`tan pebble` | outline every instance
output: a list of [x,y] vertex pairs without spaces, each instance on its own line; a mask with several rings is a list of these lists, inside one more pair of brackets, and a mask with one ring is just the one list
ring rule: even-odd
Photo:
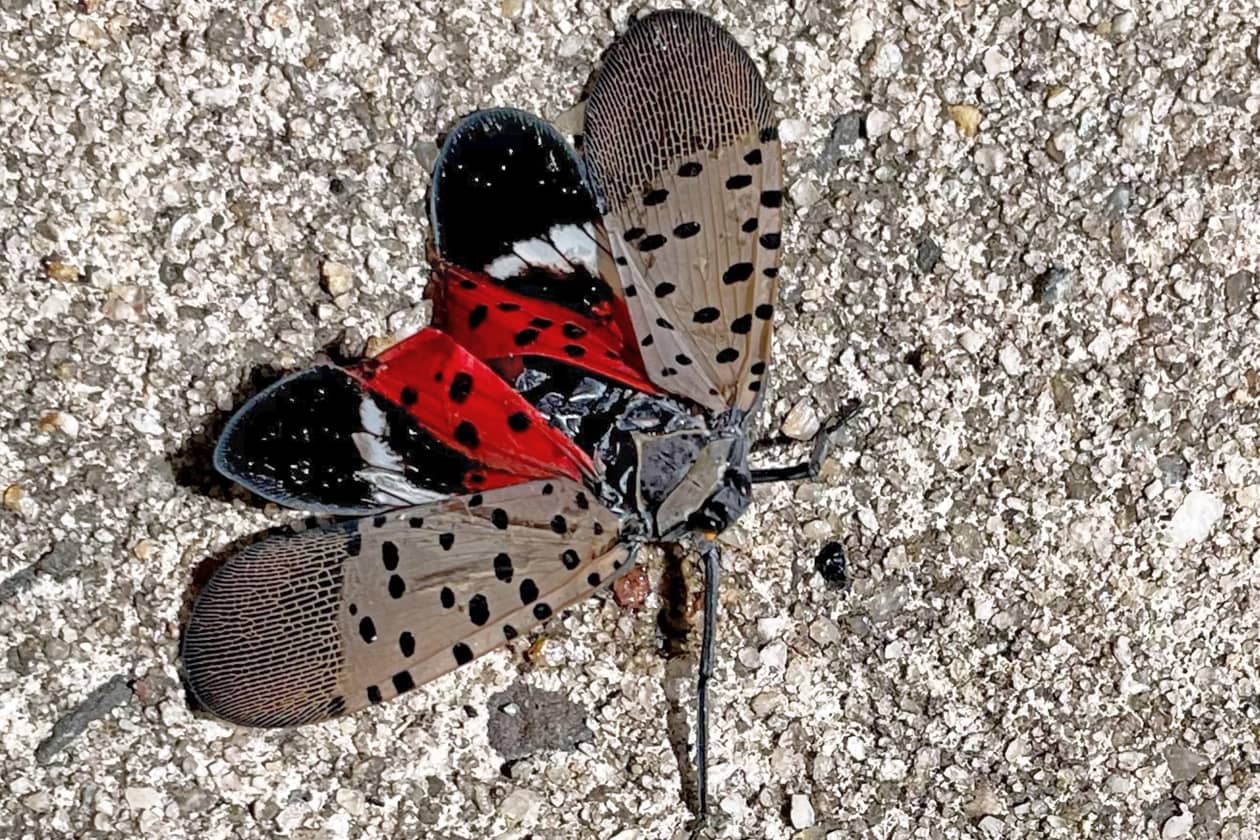
[[345,294],[353,287],[353,274],[349,267],[341,263],[331,260],[324,262],[321,270],[325,288],[329,294],[336,298]]
[[46,274],[49,278],[62,282],[75,282],[79,280],[80,274],[79,269],[72,264],[56,259],[49,259],[44,264]]
[[967,137],[973,137],[978,133],[982,117],[981,112],[973,106],[962,104],[955,104],[945,107],[946,114],[955,124],[963,135]]
[[3,504],[5,509],[17,512],[21,507],[22,501],[25,495],[24,491],[20,485],[16,484],[12,484],[6,488],[3,494]]

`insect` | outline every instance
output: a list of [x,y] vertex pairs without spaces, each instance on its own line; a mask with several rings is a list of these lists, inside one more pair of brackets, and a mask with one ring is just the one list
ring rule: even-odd
[[749,468],[749,428],[767,375],[781,248],[782,164],[769,91],[752,61],[729,34],[705,16],[673,10],[643,17],[610,47],[587,100],[580,155],[548,123],[511,108],[477,112],[457,124],[442,145],[430,191],[433,324],[377,356],[349,366],[322,365],[287,377],[256,395],[230,420],[215,451],[216,468],[255,493],[288,506],[358,518],[254,543],[227,561],[199,593],[186,629],[182,653],[188,685],[203,707],[225,719],[252,726],[286,726],[324,720],[391,699],[531,631],[566,606],[578,603],[631,567],[637,548],[652,540],[689,543],[703,561],[706,591],[698,691],[696,757],[701,818],[706,809],[707,691],[712,662],[720,552],[714,538],[746,510],[753,484],[816,473],[827,435],[821,436],[810,464],[761,471]]

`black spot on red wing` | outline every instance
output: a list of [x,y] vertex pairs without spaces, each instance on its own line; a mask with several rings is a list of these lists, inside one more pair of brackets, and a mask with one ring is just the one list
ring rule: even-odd
[[782,195],[781,191],[775,190],[770,190],[761,192],[760,203],[767,208],[779,208],[782,204]]
[[693,316],[694,323],[705,324],[715,322],[721,317],[720,311],[716,308],[711,306],[702,308],[696,311]]
[[773,315],[773,305],[766,303],[764,303],[757,306],[754,312],[757,318],[761,320],[770,320]]
[[457,404],[461,404],[467,400],[472,391],[474,382],[471,375],[462,371],[455,374],[451,382],[448,393],[451,400]]
[[529,416],[525,412],[519,411],[511,414],[508,418],[508,424],[511,429],[516,432],[523,432],[527,430],[531,424]]
[[595,572],[593,572],[588,575],[587,582],[589,586],[596,587],[601,583],[601,578],[599,574]]
[[698,222],[691,221],[680,224],[673,229],[673,233],[676,238],[683,239],[690,238],[696,235],[700,230],[700,226]]
[[541,330],[550,328],[554,323],[549,319],[541,317],[531,318],[530,325]]
[[408,521],[409,527],[414,528],[422,528],[424,525],[424,519],[421,517],[411,517]]
[[749,233],[757,230],[759,222],[758,217],[751,217],[744,222],[741,226],[741,228],[744,232]]
[[440,602],[443,607],[447,609],[454,607],[455,603],[455,593],[448,587],[443,587],[440,593]]
[[668,190],[662,189],[655,189],[647,192],[642,199],[645,206],[653,206],[661,204],[668,198],[669,194]]
[[508,302],[500,302],[496,304],[497,308],[501,311],[507,313],[518,311],[520,309],[520,305],[512,302]]
[[563,333],[565,337],[574,340],[579,339],[587,335],[587,331],[579,325],[567,321],[562,328]]
[[457,664],[462,666],[472,661],[473,655],[471,648],[465,643],[461,642],[456,644],[452,648],[452,654]]
[[382,545],[382,558],[384,566],[387,571],[393,571],[397,568],[399,561],[399,553],[396,544],[391,541],[385,541]]
[[388,590],[391,597],[395,599],[401,599],[406,591],[406,587],[404,579],[400,576],[396,574],[391,576],[388,585]]
[[544,603],[537,603],[533,609],[533,613],[536,619],[540,621],[545,621],[552,615],[552,611],[548,604]]
[[491,520],[494,526],[501,530],[507,529],[509,522],[509,516],[506,510],[499,508],[495,508],[491,514]]
[[533,343],[539,336],[539,330],[532,328],[527,328],[518,332],[514,338],[515,344],[520,347],[524,347]]
[[506,640],[510,641],[514,639],[519,635],[517,630],[511,624],[505,624],[503,627],[503,633]]
[[539,592],[537,585],[530,577],[522,580],[519,588],[520,598],[523,605],[527,605],[533,602],[537,599]]
[[676,289],[675,285],[667,281],[659,284],[654,288],[654,293],[657,298],[663,298],[674,292]]
[[383,700],[379,687],[375,685],[367,686],[366,694],[370,704],[380,704]]
[[752,319],[752,314],[746,314],[734,320],[730,326],[731,332],[738,334],[746,334],[751,331]]
[[653,234],[643,238],[638,244],[638,249],[642,252],[649,252],[658,249],[664,245],[667,241],[665,236],[661,234]]
[[434,377],[434,381],[439,383],[443,381],[444,377],[444,373],[440,370],[435,372]]
[[360,555],[362,545],[362,539],[361,534],[356,531],[347,538],[344,548],[346,554],[351,557]]
[[561,556],[562,562],[566,569],[571,570],[575,569],[580,563],[581,558],[575,550],[571,549],[566,549]]
[[728,190],[736,190],[745,188],[751,184],[752,180],[751,176],[744,174],[730,176],[726,181],[725,185]]
[[485,483],[485,477],[483,474],[476,472],[471,472],[466,475],[465,482],[468,485],[479,485]]
[[701,163],[692,161],[685,163],[677,169],[677,174],[681,177],[697,177],[703,171],[703,167]]
[[450,532],[445,532],[439,536],[439,543],[443,549],[449,551],[452,547],[454,543],[455,537],[454,533]]
[[415,684],[414,680],[409,672],[405,671],[401,671],[393,675],[391,680],[396,691],[401,694],[414,688]]
[[416,390],[409,386],[405,386],[401,389],[400,396],[400,400],[404,406],[413,406],[418,400],[418,394]]
[[746,262],[732,264],[724,273],[722,278],[723,284],[730,285],[748,280],[753,273],[754,267],[752,263]]
[[489,619],[489,610],[487,598],[482,594],[478,593],[471,598],[469,602],[468,615],[473,624],[479,626],[483,626]]
[[575,344],[568,344],[563,347],[565,353],[572,358],[579,358],[585,355],[586,351],[585,348]]
[[477,288],[477,284],[473,281],[465,278],[460,280],[459,283],[460,287],[466,290],[474,290]]
[[744,155],[744,161],[750,165],[758,165],[762,163],[762,154],[760,149],[753,149]]
[[505,583],[510,582],[513,576],[513,564],[510,556],[505,553],[500,553],[493,559],[493,566],[495,575],[497,579]]
[[399,646],[401,654],[406,658],[410,658],[415,653],[415,639],[412,633],[403,630],[399,637]]
[[756,362],[750,368],[750,372],[754,375],[760,375],[765,372],[766,366],[764,362]]
[[461,421],[456,428],[454,437],[457,442],[470,449],[474,449],[478,447],[480,443],[479,435],[475,426],[469,421]]
[[627,243],[641,237],[646,233],[645,229],[638,227],[633,227],[626,230],[623,235],[623,238]]
[[731,363],[738,359],[740,354],[738,350],[732,347],[727,347],[717,353],[715,358],[718,363]]
[[483,304],[477,304],[470,312],[468,320],[468,325],[470,329],[475,329],[483,323],[488,314],[488,307]]
[[373,621],[371,617],[365,617],[360,620],[358,629],[360,635],[364,642],[369,643],[374,642],[377,637],[376,629]]
[[781,233],[764,233],[759,238],[759,242],[763,248],[774,250],[780,248],[781,242]]

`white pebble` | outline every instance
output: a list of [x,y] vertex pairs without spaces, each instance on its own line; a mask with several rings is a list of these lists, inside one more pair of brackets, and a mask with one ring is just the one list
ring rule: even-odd
[[131,811],[140,811],[161,806],[162,798],[155,789],[148,787],[127,787],[124,792],[124,797]]
[[888,78],[894,76],[900,71],[903,61],[902,52],[895,43],[887,42],[882,42],[876,49],[869,66],[871,73],[878,78]]
[[978,825],[982,832],[991,836],[1000,836],[1004,833],[1005,826],[1004,822],[999,818],[990,815],[985,817],[979,821]]
[[977,167],[982,174],[989,175],[1001,172],[1005,167],[1007,160],[1006,152],[1000,147],[990,144],[984,144],[977,147],[974,153],[974,159]]
[[808,132],[809,128],[808,124],[804,121],[799,119],[785,119],[780,122],[779,129],[779,138],[783,143],[794,144],[803,139]]
[[519,824],[534,821],[541,807],[542,803],[538,794],[531,790],[523,789],[516,789],[505,798],[500,806],[500,812],[504,818],[510,822]]
[[780,640],[776,640],[771,642],[761,649],[759,658],[762,667],[777,669],[781,669],[786,665],[787,653],[787,644]]
[[1161,832],[1161,840],[1174,840],[1188,835],[1194,823],[1193,814],[1184,810],[1178,814],[1171,817],[1164,822]]
[[816,203],[821,198],[821,193],[817,185],[807,178],[799,178],[789,190],[789,195],[794,206],[799,210],[804,210]]
[[894,121],[893,115],[886,111],[876,109],[869,112],[865,119],[865,125],[868,138],[873,139],[884,135],[892,128]]
[[986,73],[991,76],[994,76],[1010,72],[1013,68],[1013,63],[1003,52],[999,47],[994,46],[989,48],[984,54],[983,61]]
[[999,351],[998,358],[1000,363],[1007,374],[1012,377],[1017,376],[1022,373],[1023,369],[1022,358],[1017,348],[1013,344],[1004,344]]
[[813,826],[815,822],[816,814],[808,796],[804,794],[792,794],[790,804],[790,820],[795,829],[804,829]]
[[811,540],[822,540],[832,535],[833,531],[832,526],[826,520],[820,519],[814,519],[804,525],[802,530],[805,537]]
[[1172,518],[1169,528],[1169,535],[1174,545],[1180,546],[1205,539],[1224,512],[1224,503],[1212,494],[1202,491],[1193,491],[1186,496],[1181,505]]
[[962,332],[958,339],[958,342],[962,348],[972,355],[979,353],[985,347],[985,342],[983,336],[973,330],[967,329]]
[[846,749],[851,757],[858,761],[864,760],[867,754],[866,746],[862,739],[855,735],[847,737],[846,744]]
[[781,427],[782,433],[787,437],[803,441],[812,439],[820,429],[820,422],[816,411],[808,397],[797,402],[786,416]]

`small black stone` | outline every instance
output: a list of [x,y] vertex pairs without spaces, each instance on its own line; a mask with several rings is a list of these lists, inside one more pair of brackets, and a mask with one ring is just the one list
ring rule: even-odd
[[832,541],[823,546],[815,558],[815,567],[817,571],[829,585],[838,588],[844,588],[848,585],[846,557],[842,543],[836,541]]

